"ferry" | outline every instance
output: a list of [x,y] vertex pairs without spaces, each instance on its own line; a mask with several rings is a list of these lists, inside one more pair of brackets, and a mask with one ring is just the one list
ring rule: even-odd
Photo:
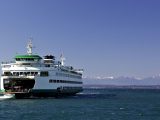
[[83,91],[83,89],[82,84],[83,86],[82,77],[83,69],[75,69],[71,66],[66,66],[64,63],[65,58],[61,54],[60,60],[56,60],[54,55],[46,55],[42,57],[36,54],[33,54],[32,51],[33,47],[32,42],[31,40],[27,45],[27,54],[18,55],[20,54],[15,55],[14,60],[15,61],[9,62],[2,62],[1,65],[2,70],[0,86],[4,94],[14,94],[15,98],[20,98],[41,97],[55,97],[73,95],[82,91]]

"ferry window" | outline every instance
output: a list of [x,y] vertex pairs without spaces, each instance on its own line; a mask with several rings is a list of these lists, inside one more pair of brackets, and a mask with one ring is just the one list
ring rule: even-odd
[[4,75],[8,76],[11,75],[11,72],[4,72]]
[[20,59],[18,58],[16,58],[16,61],[20,61]]
[[42,71],[41,73],[40,71],[40,76],[49,76],[49,75],[48,71]]
[[50,65],[45,65],[45,67],[50,67]]
[[27,72],[27,75],[30,75],[30,72]]
[[52,80],[50,78],[49,83],[52,83]]

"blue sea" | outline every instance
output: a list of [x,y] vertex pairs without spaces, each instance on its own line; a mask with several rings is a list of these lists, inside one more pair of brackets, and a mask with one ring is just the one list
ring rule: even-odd
[[115,89],[99,88],[97,89],[84,89],[84,91],[76,96],[64,98],[51,98],[29,99],[18,99],[0,100],[0,120],[160,120],[160,89]]

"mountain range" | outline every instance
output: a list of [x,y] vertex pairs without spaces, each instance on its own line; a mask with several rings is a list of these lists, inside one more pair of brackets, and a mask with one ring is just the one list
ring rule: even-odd
[[121,86],[130,85],[145,86],[156,85],[160,85],[160,76],[158,76],[160,75],[156,76],[145,78],[127,77],[103,77],[104,78],[100,77],[94,77],[96,78],[87,77],[83,78],[83,81],[84,85],[114,85]]

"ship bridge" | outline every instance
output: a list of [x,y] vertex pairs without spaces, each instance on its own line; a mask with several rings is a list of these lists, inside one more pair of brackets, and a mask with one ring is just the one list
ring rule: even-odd
[[20,64],[31,63],[39,63],[40,62],[42,58],[38,55],[16,55],[15,58],[16,63]]

